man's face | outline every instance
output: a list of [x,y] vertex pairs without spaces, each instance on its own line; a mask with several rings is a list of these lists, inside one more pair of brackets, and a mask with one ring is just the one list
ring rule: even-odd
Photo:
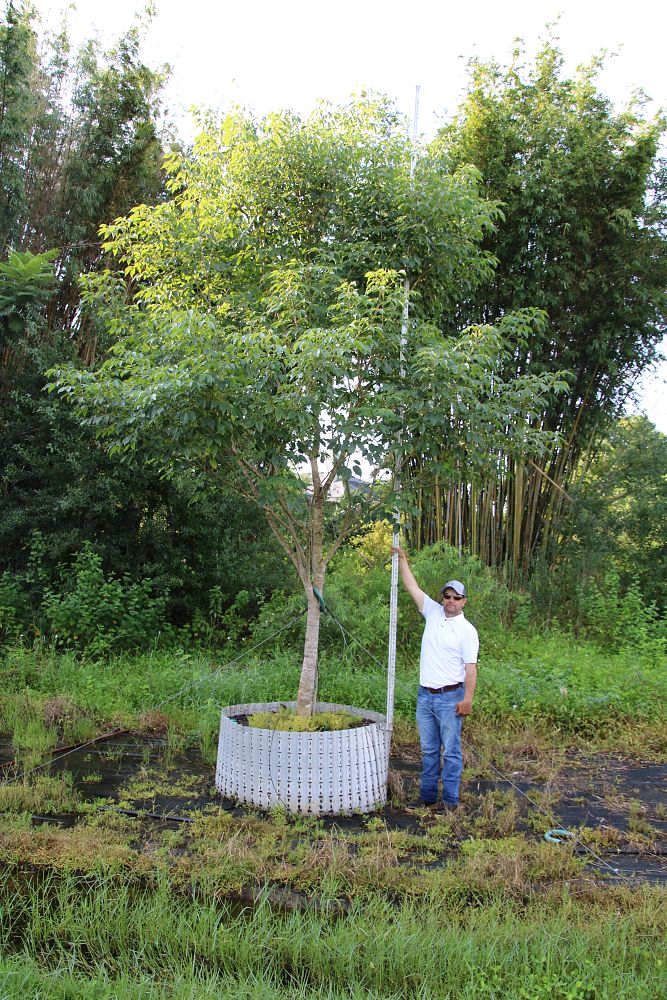
[[464,607],[467,602],[466,598],[458,594],[450,588],[446,588],[442,598],[443,607],[446,617],[453,617],[462,613]]

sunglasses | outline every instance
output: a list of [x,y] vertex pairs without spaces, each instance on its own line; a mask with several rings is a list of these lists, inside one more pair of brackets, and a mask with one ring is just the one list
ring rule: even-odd
[[445,593],[442,597],[446,600],[462,601],[465,597],[462,595],[453,594],[449,593]]

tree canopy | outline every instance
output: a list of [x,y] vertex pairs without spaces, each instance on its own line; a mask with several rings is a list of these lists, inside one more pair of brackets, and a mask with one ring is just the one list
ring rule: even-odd
[[[202,113],[192,149],[171,149],[162,170],[162,72],[140,61],[141,25],[136,25],[105,53],[92,41],[73,54],[65,32],[38,40],[36,15],[28,3],[9,2],[0,29],[0,232],[6,252],[0,264],[0,487],[3,503],[0,571],[29,583],[34,531],[43,536],[41,588],[29,591],[35,609],[46,587],[67,587],[67,568],[90,538],[108,573],[153,579],[156,594],[171,593],[169,614],[179,625],[207,606],[209,592],[230,601],[238,589],[267,596],[290,559],[309,601],[307,640],[311,699],[319,613],[311,586],[321,589],[329,559],[363,520],[389,509],[397,459],[409,541],[417,545],[444,538],[488,561],[528,569],[540,548],[553,581],[579,556],[597,576],[612,558],[626,587],[635,574],[648,596],[663,586],[635,539],[659,556],[660,535],[648,533],[660,510],[660,485],[628,456],[635,446],[657,466],[660,449],[649,435],[612,424],[610,444],[602,436],[636,376],[650,361],[664,323],[664,171],[656,155],[663,122],[646,117],[641,99],[620,113],[596,90],[599,59],[567,79],[552,41],[530,65],[518,49],[511,67],[471,62],[470,90],[452,123],[430,144],[412,148],[406,123],[388,99],[367,95],[337,107],[324,103],[310,116]],[[64,367],[60,395],[44,396],[45,369]],[[358,490],[359,461],[373,470],[371,485]],[[571,392],[557,394],[563,369],[571,372]],[[641,482],[642,501],[631,502],[633,477]],[[73,398],[85,425],[63,404]]]
[[560,433],[561,444],[541,459],[527,453],[518,464],[501,454],[494,479],[482,482],[461,469],[462,476],[450,491],[431,488],[431,503],[424,503],[422,537],[429,541],[428,524],[444,520],[437,506],[446,504],[445,537],[455,540],[454,525],[460,525],[459,541],[487,560],[527,568],[536,552],[550,553],[557,538],[557,515],[582,454],[599,441],[608,423],[617,416],[638,376],[652,363],[665,328],[667,275],[666,207],[667,175],[658,154],[665,124],[663,116],[649,118],[640,95],[621,112],[597,88],[602,59],[595,59],[568,78],[563,72],[563,58],[555,42],[549,40],[531,63],[518,47],[509,66],[471,60],[468,92],[451,123],[442,129],[435,147],[452,158],[452,165],[473,164],[481,174],[480,192],[500,206],[495,227],[484,234],[483,249],[497,260],[497,266],[460,305],[461,323],[494,323],[508,312],[527,306],[543,309],[547,321],[514,353],[504,374],[566,370],[573,372],[570,393],[551,400],[535,418],[541,427]]
[[140,201],[153,202],[164,196],[162,169],[164,126],[161,96],[168,70],[148,68],[139,57],[143,26],[137,21],[106,53],[95,40],[87,40],[77,52],[72,52],[66,25],[55,36],[47,33],[39,37],[36,13],[30,3],[9,1],[0,32],[0,250],[39,253],[57,249],[57,293],[49,303],[49,327],[77,328],[80,274],[94,268],[101,259],[98,226],[124,213]]
[[663,612],[667,605],[667,458],[667,436],[656,429],[646,417],[634,416],[620,419],[612,427],[595,458],[589,463],[583,462],[570,494],[572,500],[565,508],[560,526],[561,538],[560,562],[564,567],[577,566],[590,578],[603,576],[612,560],[626,589],[634,582],[638,583],[647,602],[654,602]]
[[[211,487],[203,494],[195,474],[165,480],[158,468],[123,466],[105,453],[90,428],[83,428],[60,399],[45,395],[46,369],[63,364],[90,365],[106,345],[96,341],[102,326],[81,328],[78,274],[98,266],[102,256],[98,227],[137,204],[165,199],[162,166],[163,119],[160,94],[166,71],[145,66],[139,55],[143,25],[135,24],[106,52],[92,39],[73,52],[65,27],[54,36],[43,33],[31,3],[8,3],[0,24],[0,71],[3,83],[0,104],[0,236],[5,252],[0,271],[0,580],[11,577],[24,592],[23,631],[43,627],[44,590],[67,590],[72,584],[72,563],[88,541],[93,544],[106,573],[136,581],[150,579],[153,592],[168,596],[168,614],[175,624],[189,623],[198,612],[206,614],[212,591],[228,606],[244,588],[253,598],[267,596],[283,576],[282,557],[257,511]],[[40,536],[38,573],[32,566],[36,536]]]
[[[320,608],[312,587],[322,592],[326,567],[334,552],[387,488],[379,475],[368,493],[352,494],[347,486],[358,455],[379,471],[394,468],[395,458],[429,446],[436,462],[446,462],[457,449],[482,462],[498,448],[540,446],[530,413],[561,382],[554,376],[499,378],[501,360],[541,319],[533,314],[506,315],[498,328],[478,327],[443,338],[435,322],[489,272],[490,258],[478,247],[496,209],[478,196],[476,172],[463,168],[451,174],[443,157],[422,155],[411,179],[411,149],[406,127],[386,101],[366,98],[338,108],[322,105],[308,120],[281,114],[258,120],[239,112],[202,132],[191,155],[168,158],[170,201],[151,208],[141,205],[106,229],[105,247],[125,268],[127,288],[111,273],[90,278],[85,304],[107,323],[115,346],[97,373],[71,371],[60,375],[59,390],[76,402],[80,414],[119,454],[137,450],[163,464],[193,463],[257,503],[300,577],[309,605],[299,709],[313,710]],[[336,478],[346,483],[345,512],[332,539],[325,536],[325,506]],[[402,323],[407,292],[416,305],[410,324]],[[452,414],[459,432],[450,436]]]

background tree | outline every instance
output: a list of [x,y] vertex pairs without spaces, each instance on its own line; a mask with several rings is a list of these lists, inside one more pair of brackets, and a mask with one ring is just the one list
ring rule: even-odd
[[[205,493],[191,469],[166,481],[155,468],[124,466],[110,458],[100,446],[92,430],[81,426],[61,400],[44,392],[46,369],[65,360],[80,366],[72,340],[54,333],[44,335],[44,311],[54,285],[53,253],[38,255],[11,253],[8,262],[0,265],[0,454],[0,573],[14,577],[30,607],[30,621],[38,621],[45,590],[67,589],[70,566],[86,542],[92,542],[106,572],[136,580],[150,578],[157,593],[169,596],[169,617],[176,625],[190,622],[198,611],[207,610],[211,591],[219,593],[219,612],[234,602],[239,589],[249,592],[249,609],[283,581],[282,563],[270,536],[254,510],[210,487]],[[39,573],[29,569],[35,561],[35,538],[39,536]]]
[[594,459],[587,466],[582,462],[579,474],[569,490],[570,502],[564,506],[560,528],[560,541],[557,573],[577,579],[585,589],[593,579],[601,583],[612,568],[619,574],[621,587],[626,590],[634,583],[638,584],[646,602],[655,602],[662,612],[667,608],[667,451],[667,436],[656,429],[646,417],[635,416],[620,419],[614,423]]
[[[31,4],[9,2],[0,29],[0,237],[3,248],[40,253],[57,247],[59,253],[56,269],[58,294],[49,301],[49,328],[73,330],[78,326],[78,276],[94,267],[101,260],[99,225],[127,212],[134,204],[154,202],[164,196],[162,165],[165,135],[161,94],[168,71],[148,68],[140,59],[139,51],[144,25],[136,23],[106,53],[92,39],[72,54],[65,25],[56,36],[38,37],[36,16]],[[93,338],[86,348],[92,359]]]
[[[479,327],[445,341],[428,317],[439,318],[489,270],[489,258],[478,247],[495,209],[478,197],[476,174],[465,168],[451,174],[441,156],[423,156],[411,177],[411,150],[405,125],[385,101],[365,99],[340,108],[320,107],[308,120],[278,114],[259,121],[238,112],[199,135],[192,156],[169,159],[171,201],[150,209],[142,205],[107,229],[106,248],[123,263],[133,296],[112,274],[94,276],[88,283],[87,304],[109,328],[114,345],[108,360],[95,374],[72,370],[60,376],[60,391],[75,400],[81,417],[117,452],[151,451],[157,463],[190,462],[257,504],[300,578],[309,605],[298,708],[309,715],[315,702],[321,595],[328,561],[378,501],[380,476],[369,493],[352,494],[347,486],[358,455],[378,470],[394,469],[394,459],[430,445],[435,463],[448,461],[450,420],[467,428],[466,448],[477,456],[502,448],[538,446],[530,412],[559,381],[551,376],[503,379],[497,375],[514,343],[532,327],[535,316],[506,316],[500,329]],[[333,537],[326,537],[325,507],[336,478],[346,483],[345,512]],[[414,319],[406,333],[401,370],[401,328],[405,292],[398,271],[406,273],[415,299]],[[508,422],[516,440],[507,439]]]
[[31,25],[32,10],[25,4],[16,4],[10,1],[6,7],[4,22],[0,24],[0,256],[4,257],[9,249],[17,249],[21,220],[26,208],[25,174],[26,158],[30,142],[32,110],[31,82],[37,62],[36,37]]
[[[71,53],[66,30],[40,41],[34,9],[27,3],[9,3],[0,30],[0,233],[8,258],[0,264],[0,574],[15,581],[27,601],[29,622],[37,622],[45,588],[56,592],[70,586],[72,564],[87,541],[93,544],[107,574],[151,580],[155,593],[169,594],[168,615],[175,624],[188,624],[198,612],[207,612],[212,591],[222,612],[242,589],[249,593],[249,610],[284,579],[282,559],[261,519],[249,507],[210,488],[204,493],[191,469],[169,480],[139,463],[133,470],[112,460],[61,401],[44,393],[46,369],[60,364],[92,362],[98,335],[105,332],[91,322],[82,333],[77,274],[98,264],[102,254],[98,226],[140,202],[155,202],[165,197],[161,163],[163,134],[160,95],[165,73],[146,67],[139,58],[141,26],[132,27],[106,54],[91,40],[77,53]],[[31,571],[38,536],[39,574]]]
[[550,557],[557,537],[557,516],[582,455],[597,444],[609,421],[617,415],[637,377],[651,364],[664,329],[667,252],[665,237],[666,173],[656,157],[665,121],[646,117],[641,95],[621,113],[596,89],[601,60],[595,59],[569,79],[562,74],[562,56],[553,42],[546,43],[531,66],[517,49],[510,67],[471,61],[469,91],[452,123],[441,131],[435,145],[450,154],[453,164],[472,163],[481,171],[483,193],[503,206],[494,231],[485,233],[483,247],[497,258],[497,268],[459,305],[458,322],[495,322],[507,312],[526,305],[543,309],[549,321],[516,351],[505,374],[565,370],[573,372],[570,394],[553,399],[535,418],[536,425],[560,433],[561,444],[541,459],[527,453],[516,461],[499,452],[495,477],[483,481],[461,468],[449,483],[432,482],[413,532],[416,541],[445,537],[487,560],[526,569],[537,553]]
[[35,256],[29,252],[22,254],[10,251],[7,261],[0,264],[0,387],[7,388],[10,370],[20,368],[23,359],[21,355],[28,339],[34,332],[46,303],[54,291],[55,280],[53,262],[56,256],[56,251],[50,251]]

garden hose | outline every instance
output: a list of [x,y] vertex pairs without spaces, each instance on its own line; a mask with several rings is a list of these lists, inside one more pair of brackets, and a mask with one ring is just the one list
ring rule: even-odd
[[544,838],[547,842],[557,844],[564,843],[562,838],[569,839],[576,839],[575,835],[571,832],[567,830],[559,828],[545,831]]

